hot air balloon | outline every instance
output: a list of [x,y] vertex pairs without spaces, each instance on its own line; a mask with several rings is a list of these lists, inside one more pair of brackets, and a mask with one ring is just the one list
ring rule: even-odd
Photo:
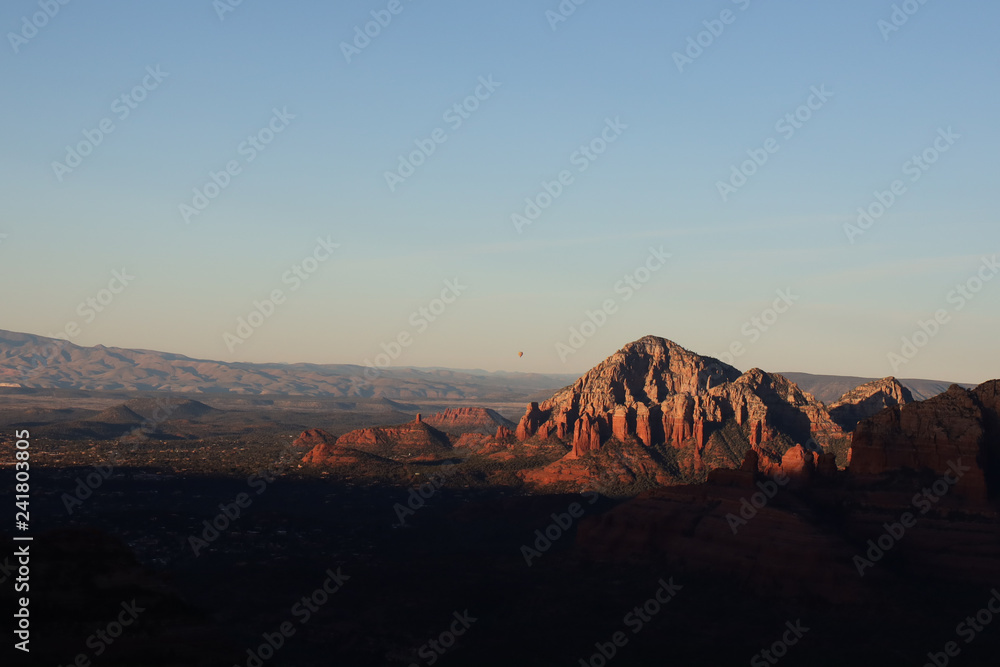
[[523,351],[520,351],[518,354],[518,358],[523,357]]

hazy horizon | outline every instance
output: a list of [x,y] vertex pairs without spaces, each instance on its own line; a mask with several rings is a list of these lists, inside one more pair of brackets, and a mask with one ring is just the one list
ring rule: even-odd
[[[535,373],[547,375],[564,375],[578,378],[587,373],[592,367],[571,370],[550,372],[526,370],[509,370],[496,368],[492,369],[480,367],[455,367],[435,365],[425,366],[401,365],[389,365],[386,369],[409,370],[441,370],[472,373]],[[787,369],[763,368],[762,370],[783,375],[792,374],[814,375],[818,377],[870,378],[877,379],[888,376],[856,375],[837,373],[818,373],[796,369]],[[300,364],[313,365],[328,365],[305,359],[294,361],[275,361],[267,360],[239,362],[228,362],[224,360],[205,357],[190,357],[190,355],[181,355],[200,361],[231,363],[238,363],[292,365]],[[897,376],[898,380],[909,380],[949,382],[965,385],[978,385],[985,381],[968,381],[951,378]],[[174,351],[143,348],[124,348],[141,351],[170,354],[180,354]],[[754,367],[742,367],[737,364],[735,367],[743,373]],[[709,354],[685,348],[703,356],[713,356]],[[605,358],[621,349],[624,344],[617,349],[608,353]],[[364,364],[348,364],[342,365],[353,365],[366,368]],[[28,332],[11,332],[33,335]],[[104,345],[104,347],[120,347],[118,346]],[[87,348],[103,344],[97,343]],[[329,365],[340,365],[335,363]]]

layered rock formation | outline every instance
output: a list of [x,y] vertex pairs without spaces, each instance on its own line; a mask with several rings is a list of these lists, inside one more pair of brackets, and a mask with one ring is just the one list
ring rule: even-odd
[[376,453],[386,451],[395,457],[414,458],[433,458],[447,453],[451,446],[447,435],[424,422],[420,421],[418,415],[418,420],[404,425],[360,429],[346,433],[338,439],[337,444],[343,446]]
[[526,413],[519,422],[516,428],[516,436],[518,440],[524,440],[534,435],[537,431],[540,425],[546,421],[548,414],[541,411],[537,402],[533,402],[528,405]]
[[563,489],[569,491],[589,489],[607,496],[631,495],[640,490],[675,483],[674,475],[652,454],[648,447],[633,440],[626,442],[611,441],[593,452],[592,456],[581,458],[571,452],[547,465],[524,471],[522,477],[526,483],[555,490],[563,485],[568,485]]
[[[702,482],[712,470],[734,470],[751,465],[753,473],[786,474],[800,485],[816,478],[833,479],[848,464],[856,478],[902,469],[931,470],[943,475],[954,461],[974,466],[958,487],[961,496],[983,500],[990,489],[1000,491],[1000,390],[996,381],[968,391],[956,386],[935,399],[913,404],[911,394],[892,377],[858,386],[835,403],[832,412],[789,379],[754,368],[744,373],[712,358],[702,357],[662,338],[648,336],[626,346],[545,402],[529,404],[517,426],[485,407],[452,409],[399,426],[360,429],[336,438],[320,430],[307,431],[293,444],[312,448],[305,462],[348,461],[362,453],[396,462],[441,460],[458,456],[503,462],[504,484],[519,479],[541,488],[556,485],[605,489],[608,495],[629,496],[657,485]],[[857,425],[853,450],[849,448],[854,421],[866,417]]]
[[494,439],[499,442],[510,440],[514,438],[514,433],[511,429],[503,425],[499,425],[494,435]]
[[312,449],[320,445],[332,445],[336,443],[337,438],[323,429],[308,429],[303,432],[292,442],[292,446],[298,448],[305,448]]
[[[821,403],[783,377],[756,369],[743,373],[713,358],[697,355],[665,339],[647,336],[621,349],[570,386],[541,404],[531,403],[518,425],[516,436],[521,441],[534,437],[557,437],[571,446],[568,460],[600,450],[608,440],[636,440],[648,447],[666,444],[683,451],[684,461],[698,471],[704,468],[700,458],[711,445],[711,438],[731,421],[740,427],[749,446],[760,451],[767,466],[778,467],[785,449],[797,442],[816,450],[846,436]],[[720,440],[718,450],[728,467],[738,467],[745,452],[733,450]]]
[[307,463],[326,463],[347,457],[358,458],[352,452],[372,454],[395,461],[418,461],[437,460],[447,456],[451,451],[451,444],[447,435],[424,422],[417,416],[417,420],[403,425],[360,429],[346,433],[332,442],[325,441],[317,444],[302,460]]
[[332,466],[351,465],[358,463],[364,459],[364,453],[354,449],[341,446],[337,446],[335,442],[331,443],[324,442],[316,445],[302,457],[302,462],[307,464]]
[[468,433],[480,433],[490,435],[494,434],[501,428],[509,430],[515,428],[515,424],[491,409],[478,407],[465,407],[461,408],[450,408],[439,413],[423,419],[424,422],[437,429],[450,435],[460,435]]
[[[964,473],[953,491],[971,500],[984,501],[989,491],[997,493],[997,464],[1000,459],[1000,381],[993,380],[970,391],[954,385],[945,393],[925,401],[889,408],[859,423],[854,433],[850,471],[856,475],[879,475],[896,469],[929,470],[941,477],[956,465],[971,466],[971,470]],[[987,479],[992,487],[988,490]]]
[[848,392],[829,407],[829,413],[833,420],[845,431],[852,432],[859,422],[875,415],[884,409],[914,402],[911,392],[893,377],[888,377],[863,384]]

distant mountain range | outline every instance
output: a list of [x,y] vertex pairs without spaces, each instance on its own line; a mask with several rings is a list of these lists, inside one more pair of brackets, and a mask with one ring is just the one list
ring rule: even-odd
[[543,398],[576,379],[576,375],[521,373],[391,367],[376,372],[362,366],[343,364],[270,364],[234,363],[194,359],[177,354],[101,346],[85,347],[52,338],[0,330],[0,386],[51,389],[55,388],[101,391],[167,391],[175,393],[323,396],[335,397],[382,398],[407,401],[480,401],[486,403],[529,400],[533,397]]
[[[880,378],[871,378],[848,376],[822,375],[794,372],[782,372],[781,375],[796,383],[802,390],[810,393],[825,403],[831,403],[858,386],[871,382]],[[975,388],[975,384],[954,383],[945,381],[918,379],[898,379],[899,383],[910,390],[914,399],[920,401],[928,399],[944,392],[953,384],[958,384],[964,388]]]
[[[161,391],[208,394],[224,393],[379,398],[410,401],[443,400],[491,402],[543,399],[578,379],[576,374],[547,374],[423,368],[390,367],[375,373],[361,366],[344,364],[274,364],[236,363],[194,359],[178,354],[101,346],[85,347],[47,337],[0,330],[0,386],[111,391]],[[782,374],[821,401],[831,402],[872,378],[819,375],[792,372]],[[951,383],[941,380],[899,380],[920,401],[945,391]]]

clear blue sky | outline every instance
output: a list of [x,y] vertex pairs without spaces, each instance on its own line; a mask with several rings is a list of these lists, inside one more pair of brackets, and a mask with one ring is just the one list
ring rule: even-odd
[[[751,0],[686,3],[590,0],[553,30],[547,14],[559,0],[480,2],[401,0],[402,11],[348,63],[340,45],[390,2],[245,1],[221,19],[211,0],[158,3],[72,0],[27,40],[11,39],[40,8],[36,0],[8,0],[0,9],[1,148],[0,152],[2,328],[51,335],[76,322],[74,342],[157,349],[220,360],[363,363],[403,331],[412,338],[393,364],[577,373],[643,334],[663,335],[704,354],[721,354],[735,341],[745,345],[736,367],[877,376],[893,373],[887,357],[941,308],[949,319],[895,375],[974,382],[1000,376],[996,340],[1000,277],[987,283],[959,312],[953,291],[1000,249],[996,198],[1000,5],[986,0],[930,1],[886,39],[877,22],[891,20],[893,2],[851,0],[833,3]],[[287,298],[251,337],[231,350],[222,337],[276,288]],[[850,244],[843,228],[898,178],[907,189],[883,216]],[[178,208],[232,160],[241,173],[187,225]],[[716,184],[771,137],[779,149],[725,202]],[[448,139],[392,192],[384,175],[439,127]],[[565,169],[574,180],[542,215],[517,233],[511,219]],[[556,346],[609,298],[617,309],[580,349],[561,360]],[[107,117],[116,126],[77,168],[58,177],[53,165]],[[318,236],[341,245],[298,290],[282,274],[313,252]],[[672,256],[630,300],[614,287],[660,247]],[[949,127],[959,136],[914,183],[903,165]],[[267,126],[276,107],[296,116],[250,163],[240,143]],[[431,303],[454,277],[468,288],[425,330],[411,314]],[[457,129],[443,115],[490,77],[500,84]],[[628,126],[582,173],[577,149],[600,136],[608,118]],[[775,124],[809,100],[812,86],[833,92],[790,137]],[[136,278],[92,319],[80,303],[97,297],[122,266]],[[673,55],[705,29],[704,21],[725,29],[680,72]],[[169,75],[123,118],[120,98],[157,67]],[[751,324],[788,287],[799,300],[763,333]],[[710,23],[727,9],[728,25]]]

